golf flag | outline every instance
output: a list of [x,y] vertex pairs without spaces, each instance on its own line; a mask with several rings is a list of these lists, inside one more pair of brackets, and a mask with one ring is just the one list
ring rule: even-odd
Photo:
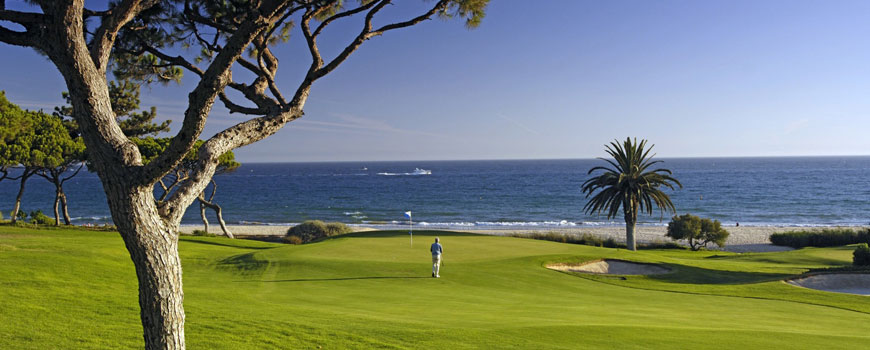
[[411,211],[408,211],[404,212],[404,214],[409,220],[409,229],[410,241],[412,248],[413,246],[413,237],[412,220],[411,222],[412,215],[411,217],[412,213]]

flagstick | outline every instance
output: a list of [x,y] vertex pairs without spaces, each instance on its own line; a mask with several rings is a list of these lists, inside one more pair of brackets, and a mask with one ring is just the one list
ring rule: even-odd
[[413,247],[413,236],[412,219],[410,214],[409,216],[409,225],[410,243],[411,247]]

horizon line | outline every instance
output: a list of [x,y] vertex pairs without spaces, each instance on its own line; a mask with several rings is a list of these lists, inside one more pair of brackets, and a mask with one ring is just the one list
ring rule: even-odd
[[[468,159],[430,159],[422,160],[418,159],[376,160],[315,160],[293,161],[239,161],[243,163],[254,164],[302,163],[348,163],[371,162],[375,163],[380,162],[458,162],[493,161],[527,161],[568,160],[596,160],[600,157],[586,158],[571,158],[565,157],[561,158],[555,157],[553,158],[490,158]],[[775,155],[753,156],[686,156],[664,157],[655,157],[658,159],[668,160],[669,159],[730,159],[773,158],[849,158],[870,157],[870,153],[866,155]]]

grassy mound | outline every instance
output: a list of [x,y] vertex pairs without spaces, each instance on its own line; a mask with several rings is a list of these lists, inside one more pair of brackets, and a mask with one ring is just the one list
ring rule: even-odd
[[[810,269],[849,266],[853,247],[811,248],[788,252],[738,255],[729,253],[676,250],[650,250],[637,252],[524,239],[441,232],[416,232],[412,246],[406,232],[378,232],[339,235],[311,245],[289,245],[211,237],[182,236],[180,246],[184,270],[187,343],[190,349],[416,349],[432,347],[455,349],[484,348],[556,349],[595,348],[854,348],[869,341],[865,326],[870,322],[870,298],[822,292],[789,286],[781,281]],[[59,229],[52,231],[0,226],[0,325],[0,349],[74,348],[79,349],[142,348],[135,272],[118,233]],[[618,277],[574,274],[548,270],[544,266],[551,263],[576,263],[599,259],[615,259],[659,264],[674,270],[671,274]],[[440,236],[445,249],[442,279],[432,279],[428,248],[434,235]]]

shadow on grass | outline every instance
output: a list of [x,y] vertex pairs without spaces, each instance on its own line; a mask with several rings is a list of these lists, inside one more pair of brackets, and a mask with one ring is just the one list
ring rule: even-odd
[[715,270],[676,264],[661,264],[670,268],[675,272],[665,274],[646,276],[651,280],[670,283],[691,284],[711,284],[730,285],[749,284],[781,280],[795,275],[792,274],[737,271]]
[[227,247],[243,249],[262,250],[276,248],[274,247],[256,247],[240,245],[237,240],[230,239],[226,237],[218,236],[219,240],[215,240],[209,239],[207,240],[190,237],[183,237],[182,242],[190,243],[211,245]]
[[234,270],[244,273],[251,273],[264,270],[269,264],[269,262],[265,260],[257,259],[253,252],[244,254],[232,256],[218,261],[218,267],[220,268]]
[[293,282],[305,282],[328,281],[335,281],[358,280],[387,279],[412,279],[433,278],[429,276],[371,276],[369,277],[354,277],[332,278],[320,278],[298,279],[275,280],[253,281],[241,281],[244,282],[266,282],[270,283]]

